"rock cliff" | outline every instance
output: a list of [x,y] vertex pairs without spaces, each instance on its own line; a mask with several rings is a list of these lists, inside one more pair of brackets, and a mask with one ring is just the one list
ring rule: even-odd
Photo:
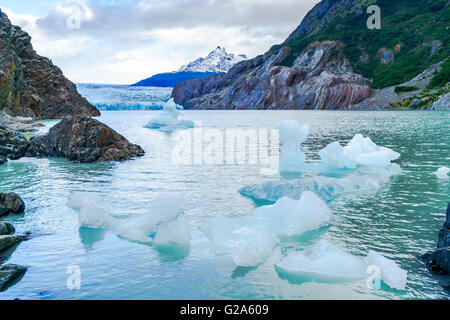
[[68,115],[100,116],[99,111],[78,93],[75,85],[64,76],[61,70],[48,59],[37,54],[34,50],[31,43],[31,37],[19,27],[12,25],[7,16],[0,9],[0,112],[5,112],[13,116],[25,116],[37,119],[51,119],[62,118]]

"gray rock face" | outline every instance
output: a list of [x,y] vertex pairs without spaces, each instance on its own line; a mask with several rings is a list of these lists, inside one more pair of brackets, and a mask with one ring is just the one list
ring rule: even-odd
[[12,235],[15,231],[15,229],[13,225],[7,222],[1,221],[0,222],[0,236],[3,235]]
[[95,162],[124,161],[136,157],[145,155],[143,149],[139,146],[131,143],[125,138],[109,127],[102,123],[92,118],[80,116],[71,116],[64,119],[59,123],[50,129],[49,133],[32,138],[28,149],[26,155],[32,157],[63,157],[73,161],[86,163]]
[[97,116],[101,113],[77,92],[76,86],[65,77],[60,69],[47,58],[39,56],[34,50],[31,44],[31,37],[19,27],[12,25],[7,16],[0,9],[0,110],[5,110],[13,116],[24,116],[39,119],[54,119],[75,114],[91,116]]
[[11,265],[8,265],[0,266],[0,291],[3,291],[7,289],[12,283],[23,275],[24,275],[27,270],[27,268],[22,266],[9,264]]
[[7,158],[14,160],[21,158],[25,153],[28,146],[28,142],[26,138],[20,133],[15,131],[4,125],[0,124],[0,158],[4,159],[5,163]]
[[226,74],[215,75],[204,79],[197,79],[180,83],[175,86],[172,94],[176,103],[183,105],[186,109],[245,109],[249,110],[270,109],[326,109],[330,110],[345,109],[369,97],[371,93],[371,89],[364,77],[354,73],[349,61],[343,54],[339,43],[332,41],[326,41],[319,43],[313,43],[299,55],[291,67],[283,66],[290,55],[287,47],[281,49],[277,55],[266,54],[237,64]]
[[4,235],[0,236],[0,252],[6,251],[8,249],[26,240],[26,236],[20,235]]
[[439,111],[440,110],[450,110],[450,93],[447,93],[440,97],[440,99],[435,102],[434,103],[431,109]]
[[[6,209],[6,212],[2,214],[5,215],[11,213],[16,214],[20,214],[24,212],[25,210],[25,204],[21,197],[15,193],[10,193],[6,194],[4,193],[0,193],[0,213]],[[1,214],[0,214],[1,217],[3,215]]]
[[428,270],[435,273],[444,274],[450,275],[450,227],[450,203],[449,203],[446,214],[446,221],[444,224],[443,228],[439,233],[439,238],[437,246],[437,250],[427,253],[420,258],[425,264]]

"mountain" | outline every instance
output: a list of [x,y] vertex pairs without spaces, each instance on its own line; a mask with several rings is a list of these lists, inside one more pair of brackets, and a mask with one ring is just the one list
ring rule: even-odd
[[65,77],[60,69],[47,58],[38,55],[34,50],[31,43],[31,37],[19,27],[12,25],[7,16],[0,9],[0,113],[6,113],[13,116],[21,116],[32,117],[36,119],[47,119],[62,118],[68,115],[76,115],[97,116],[101,113],[77,92],[76,86]]
[[246,55],[240,55],[228,54],[225,49],[219,46],[206,57],[204,58],[200,58],[194,61],[174,72],[158,74],[135,84],[132,86],[143,86],[166,87],[174,87],[177,83],[188,80],[206,78],[214,74],[227,72],[237,63],[247,59]]
[[[268,52],[253,59],[238,63],[227,73],[212,76],[206,79],[196,79],[175,85],[172,95],[177,103],[187,108],[201,109],[377,109],[399,107],[429,108],[449,91],[449,38],[448,25],[450,13],[450,0],[323,0],[312,9],[285,42],[271,48]],[[369,30],[367,8],[375,3],[381,8],[382,28]],[[411,82],[421,87],[407,86]]]
[[227,54],[226,49],[219,46],[213,51],[205,58],[200,58],[192,62],[187,65],[180,68],[177,72],[192,72],[221,73],[225,73],[229,71],[234,65],[244,60],[248,59],[246,55]]

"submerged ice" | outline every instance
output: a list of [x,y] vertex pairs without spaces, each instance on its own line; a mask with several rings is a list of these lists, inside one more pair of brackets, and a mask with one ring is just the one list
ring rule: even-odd
[[446,180],[450,178],[449,177],[450,169],[447,167],[441,167],[434,173],[438,179]]
[[237,266],[258,266],[271,255],[281,238],[300,235],[308,231],[315,230],[330,224],[332,217],[331,211],[322,199],[311,192],[305,192],[298,201],[287,198],[280,199],[275,205],[257,208],[252,215],[239,218],[213,217],[201,229],[211,241],[211,252],[217,255],[230,255]]
[[386,258],[380,254],[372,250],[365,258],[355,256],[345,251],[327,240],[322,240],[313,246],[302,251],[294,251],[279,259],[275,266],[278,272],[293,277],[300,277],[305,279],[323,282],[357,281],[369,278],[367,271],[369,267],[375,267],[381,272],[377,275],[386,285],[398,290],[405,290],[407,281],[407,272],[399,267],[395,262]]
[[180,115],[180,111],[179,111],[182,107],[176,104],[173,99],[170,99],[164,106],[163,112],[158,115],[150,120],[145,127],[152,129],[157,129],[162,131],[171,132],[180,129],[194,128],[194,124],[192,121],[179,119]]
[[189,222],[182,212],[181,207],[185,196],[181,193],[163,194],[150,203],[147,214],[134,216],[130,216],[126,218],[118,218],[108,215],[102,206],[100,198],[96,194],[82,193],[74,193],[69,198],[68,206],[79,211],[79,226],[86,228],[102,228],[109,229],[115,232],[120,236],[129,240],[144,243],[152,243],[157,246],[166,246],[177,245],[190,246],[191,236]]

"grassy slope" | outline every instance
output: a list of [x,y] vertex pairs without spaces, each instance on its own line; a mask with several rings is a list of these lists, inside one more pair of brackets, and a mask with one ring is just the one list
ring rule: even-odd
[[[298,54],[312,42],[326,40],[338,40],[344,44],[343,50],[351,62],[356,72],[374,81],[372,83],[373,88],[382,88],[402,83],[411,79],[433,64],[441,61],[448,57],[450,53],[449,35],[450,31],[450,7],[444,7],[448,0],[378,0],[377,5],[381,7],[382,21],[382,30],[370,30],[365,26],[369,15],[365,13],[366,8],[362,7],[364,11],[359,17],[354,12],[343,15],[333,20],[320,31],[301,39],[294,40],[272,48],[272,52],[278,51],[281,46],[290,46],[292,54],[281,64],[289,66],[294,62]],[[395,60],[387,65],[380,63],[379,50],[383,48],[394,50]],[[442,73],[436,81],[441,85],[449,81],[448,71]],[[439,49],[435,54],[431,55],[432,40],[440,41]],[[365,62],[360,58],[365,55],[369,58]]]

